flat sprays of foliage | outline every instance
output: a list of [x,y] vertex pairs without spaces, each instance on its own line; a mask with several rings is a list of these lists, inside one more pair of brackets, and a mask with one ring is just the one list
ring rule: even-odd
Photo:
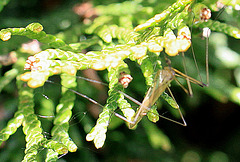
[[[153,86],[154,78],[157,71],[163,69],[162,65],[165,60],[161,55],[167,55],[170,57],[178,57],[179,53],[185,52],[191,48],[193,32],[200,33],[198,29],[207,27],[212,31],[220,32],[238,39],[240,38],[240,30],[236,27],[210,18],[211,15],[210,10],[219,10],[216,1],[207,1],[199,2],[192,0],[179,0],[170,4],[163,2],[156,2],[152,5],[150,2],[128,1],[106,5],[98,5],[89,8],[93,11],[93,16],[82,15],[83,21],[75,23],[70,27],[56,34],[49,34],[44,31],[44,26],[40,23],[31,23],[25,27],[5,28],[0,31],[0,37],[2,41],[7,41],[16,36],[26,37],[34,40],[32,43],[40,48],[36,50],[30,47],[15,45],[16,50],[11,52],[10,58],[16,58],[16,61],[9,62],[13,67],[3,75],[0,81],[0,90],[2,90],[16,78],[16,82],[18,93],[18,107],[14,115],[0,132],[0,143],[8,140],[10,136],[14,134],[21,125],[22,127],[26,142],[25,155],[23,161],[37,161],[39,152],[44,149],[47,149],[45,161],[56,161],[60,155],[76,151],[78,147],[69,134],[69,122],[74,114],[73,109],[76,103],[76,95],[74,89],[77,89],[77,81],[76,77],[77,71],[81,70],[92,69],[100,71],[106,70],[108,81],[108,97],[96,122],[95,126],[88,126],[92,123],[82,122],[87,133],[86,140],[93,141],[96,148],[102,148],[107,137],[106,134],[114,112],[119,108],[127,120],[131,121],[135,113],[129,101],[122,92],[126,88],[118,82],[122,73],[130,74],[132,72],[125,60],[131,60],[131,63],[135,62],[140,68],[146,83],[147,87]],[[38,110],[44,116],[54,114],[54,120],[52,121],[51,138],[45,136],[42,124],[38,116],[35,111],[39,108],[35,105],[34,89],[43,86],[49,77],[54,75],[60,75],[62,88],[61,93],[61,98],[55,109],[50,110],[45,107],[45,110]],[[155,125],[151,125],[144,121],[143,125],[145,128],[151,144],[156,148],[160,147],[166,151],[171,149],[171,144],[168,137]],[[222,90],[221,87],[212,87],[207,93],[220,100],[222,96],[238,104],[240,90],[235,86],[227,82],[229,89],[217,95],[213,92],[218,92]],[[156,110],[156,106],[153,107],[148,115],[149,120],[155,122],[160,120]],[[174,99],[165,92],[161,96],[174,108],[178,107]],[[232,3],[222,2],[222,4],[232,6],[232,17],[238,19],[234,9],[239,3]],[[0,3],[0,10],[6,5],[7,1]],[[233,69],[239,65],[232,64]],[[1,42],[1,46],[5,46],[5,42]],[[79,42],[79,37],[82,38]]]

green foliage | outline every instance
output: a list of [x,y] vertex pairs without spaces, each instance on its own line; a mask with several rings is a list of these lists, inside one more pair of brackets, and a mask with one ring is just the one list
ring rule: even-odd
[[[54,26],[56,33],[46,34],[43,23],[31,23],[24,28],[8,28],[0,30],[0,38],[10,44],[14,44],[14,49],[5,42],[1,42],[0,53],[7,53],[15,49],[17,61],[11,61],[12,68],[4,73],[0,79],[0,91],[8,91],[8,87],[16,77],[18,96],[18,107],[14,115],[0,132],[0,143],[6,141],[22,126],[26,141],[24,161],[38,161],[40,151],[46,148],[45,161],[56,161],[59,156],[76,151],[81,143],[71,139],[70,128],[70,123],[74,113],[73,108],[77,106],[76,94],[72,93],[77,89],[76,73],[80,70],[92,69],[107,72],[108,83],[108,97],[104,106],[100,105],[102,109],[94,126],[92,126],[92,119],[85,117],[79,119],[85,133],[88,133],[85,140],[94,142],[96,148],[103,147],[108,129],[114,121],[113,114],[119,109],[127,120],[131,121],[135,113],[131,103],[122,92],[124,88],[119,82],[120,73],[135,73],[130,66],[135,63],[139,68],[145,80],[147,87],[153,86],[155,73],[165,65],[165,54],[169,55],[173,61],[179,53],[186,52],[195,41],[199,49],[201,44],[196,36],[199,32],[199,28],[207,27],[214,31],[223,33],[238,39],[240,38],[240,29],[231,25],[215,20],[208,20],[199,16],[202,9],[208,7],[212,9],[216,8],[215,2],[204,1],[200,3],[190,0],[180,0],[168,6],[163,2],[153,2],[128,1],[106,5],[93,6],[96,19],[81,17],[87,21],[75,22],[74,15],[67,21],[72,25],[60,28]],[[240,81],[236,78],[240,77],[239,70],[235,72],[237,85],[230,82],[227,77],[223,76],[217,70],[214,74],[210,73],[210,78],[214,78],[210,88],[205,88],[205,93],[222,102],[231,101],[239,105]],[[42,108],[37,104],[40,100],[34,97],[36,88],[43,86],[52,75],[61,75],[61,97],[54,111],[44,104]],[[215,54],[222,63],[222,67],[216,63],[212,63],[213,69],[220,69],[224,67],[231,69],[239,69],[239,54],[234,53],[228,46],[226,42],[217,41],[221,35],[212,34],[216,41],[210,42],[219,54]],[[151,146],[156,149],[160,148],[169,152],[173,147],[168,136],[155,125],[144,119],[142,123],[149,140]],[[41,43],[42,50],[35,51],[19,45],[13,37],[17,36],[34,39]],[[37,114],[41,111],[47,115],[55,114],[52,122],[45,129]],[[159,120],[157,106],[154,105],[147,114],[150,121],[155,122]],[[161,96],[172,108],[179,109],[179,104],[165,92]],[[231,52],[229,57],[236,58],[225,61],[224,53],[219,51]],[[0,5],[0,11],[9,2],[4,0]],[[51,131],[51,137],[47,138],[44,134],[45,130]],[[81,100],[81,109],[85,112],[86,104]],[[95,90],[85,85],[88,94]],[[226,4],[234,7],[240,4],[236,3]],[[57,19],[55,23],[61,24],[65,22]],[[49,101],[49,105],[54,105],[54,99]],[[176,63],[170,66],[179,66],[179,59]],[[158,10],[161,5],[165,6],[164,10]],[[238,19],[237,15],[233,15],[233,20]],[[200,62],[200,72],[204,71],[201,64]],[[193,63],[189,56],[187,62]],[[139,90],[148,91],[140,86]],[[222,40],[227,40],[226,35]],[[44,19],[50,24],[50,20]],[[30,71],[24,73],[24,69]],[[90,99],[92,103],[96,101]],[[25,41],[20,40],[21,44]]]
[[2,0],[0,3],[0,11],[5,7],[3,6],[7,5],[7,3],[11,0]]

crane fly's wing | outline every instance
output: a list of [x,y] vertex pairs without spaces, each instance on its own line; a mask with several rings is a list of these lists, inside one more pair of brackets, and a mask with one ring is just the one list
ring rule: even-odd
[[150,88],[147,94],[142,103],[142,105],[143,105],[147,107],[151,107],[157,100],[160,96],[166,89],[170,83],[174,78],[174,71],[170,70],[159,70],[156,75],[154,81],[153,87]]
[[149,110],[150,107],[155,103],[162,93],[163,93],[170,83],[174,78],[174,71],[170,70],[159,70],[156,75],[154,81],[153,87],[150,87],[142,103],[138,109],[134,117],[133,118],[133,122],[131,123],[129,123],[129,128],[131,129],[135,127],[138,122],[142,119],[142,117],[146,115]]

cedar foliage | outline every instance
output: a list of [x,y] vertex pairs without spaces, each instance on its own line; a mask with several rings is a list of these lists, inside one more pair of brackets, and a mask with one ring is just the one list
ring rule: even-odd
[[[113,112],[119,109],[126,118],[131,120],[134,112],[130,102],[118,91],[124,91],[123,86],[118,83],[119,74],[123,72],[135,74],[134,69],[130,66],[137,66],[148,87],[152,86],[156,71],[162,69],[165,61],[162,55],[167,54],[171,56],[172,66],[179,66],[180,56],[175,56],[182,52],[191,53],[191,44],[199,61],[200,72],[204,72],[204,50],[196,51],[205,45],[199,36],[202,28],[207,27],[214,31],[222,33],[212,33],[214,41],[210,42],[216,52],[216,56],[221,63],[220,65],[214,61],[210,62],[211,68],[210,79],[210,87],[203,90],[197,87],[194,93],[200,103],[202,92],[221,102],[229,101],[239,104],[239,64],[240,56],[227,46],[227,35],[239,40],[239,18],[235,7],[238,3],[226,2],[221,3],[232,7],[227,10],[228,15],[233,20],[229,22],[226,16],[219,21],[219,17],[204,21],[199,15],[200,10],[207,7],[214,11],[218,10],[215,1],[205,1],[201,2],[186,0],[179,0],[175,2],[154,2],[126,1],[117,3],[103,2],[104,5],[93,2],[94,6],[90,6],[88,10],[92,10],[92,16],[88,17],[85,13],[79,13],[81,20],[72,12],[66,9],[74,5],[67,5],[48,15],[32,21],[27,19],[21,20],[10,17],[6,20],[1,20],[3,25],[0,33],[0,37],[3,41],[0,48],[3,58],[17,58],[6,65],[6,60],[2,59],[2,66],[11,65],[10,69],[3,71],[0,83],[0,90],[10,93],[15,93],[12,87],[15,83],[18,94],[18,100],[17,109],[9,110],[15,115],[7,121],[0,133],[0,139],[1,143],[8,140],[11,135],[15,134],[18,128],[22,126],[26,142],[23,161],[36,161],[45,159],[45,161],[55,161],[62,155],[74,153],[86,138],[78,131],[88,133],[87,140],[94,142],[96,148],[101,148],[104,144],[108,127],[116,130],[116,134],[111,133],[112,137],[122,138],[126,144],[127,150],[135,154],[125,158],[135,158],[136,152],[132,151],[134,139],[124,139],[118,129],[123,122],[113,116]],[[92,96],[96,95],[95,88],[89,84],[76,80],[77,71],[91,69],[102,71],[108,79],[108,97],[94,126],[94,120],[89,113],[85,116],[89,102],[76,100],[76,95],[68,88],[85,91],[77,84],[86,88],[85,92]],[[165,151],[173,150],[169,137],[155,125],[143,119],[142,125],[149,140],[149,145],[156,149],[160,148]],[[43,97],[35,97],[39,89],[45,93],[41,88],[52,75],[60,75],[62,88],[59,101],[56,107],[54,98],[47,99]],[[34,39],[41,43],[41,50],[36,52],[26,48],[22,44],[29,39]],[[81,130],[69,124],[75,113],[81,125]],[[149,121],[157,121],[158,117],[155,107],[151,110],[154,115],[148,114]],[[143,95],[148,89],[133,81],[137,88],[130,94],[141,90]],[[219,74],[219,69],[226,69],[226,73],[236,72],[234,76],[225,76]],[[53,119],[46,123],[37,115],[48,116],[54,115]],[[172,106],[173,99],[165,92],[162,97]],[[193,61],[192,57],[187,57],[187,66],[192,68]],[[12,2],[5,1],[0,4],[0,10],[4,11],[4,7]],[[75,139],[72,139],[69,129],[73,129]],[[211,60],[215,60],[213,52],[209,52]],[[190,69],[190,76],[198,78]],[[57,93],[52,84],[49,88],[53,88],[52,93]],[[32,22],[24,27],[19,27],[28,22]],[[167,158],[166,154],[162,153],[162,159]],[[222,51],[230,54],[226,57]],[[236,83],[228,80],[232,77]],[[83,157],[93,154],[88,152]],[[44,135],[46,131],[52,135]],[[160,158],[153,155],[152,159]],[[45,25],[49,31],[45,32]],[[4,57],[4,53],[11,53]],[[175,89],[174,82],[171,89]],[[128,140],[133,140],[127,145]],[[30,70],[26,72],[24,68]]]

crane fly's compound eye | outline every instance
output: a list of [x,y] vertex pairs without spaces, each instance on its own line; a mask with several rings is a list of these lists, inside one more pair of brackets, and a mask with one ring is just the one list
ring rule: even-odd
[[211,10],[207,8],[203,8],[200,13],[200,16],[201,20],[207,22],[209,18],[210,20],[211,17]]
[[126,72],[121,72],[119,78],[119,83],[123,85],[124,88],[127,88],[129,83],[131,82],[133,78],[132,79],[131,75],[124,73]]

